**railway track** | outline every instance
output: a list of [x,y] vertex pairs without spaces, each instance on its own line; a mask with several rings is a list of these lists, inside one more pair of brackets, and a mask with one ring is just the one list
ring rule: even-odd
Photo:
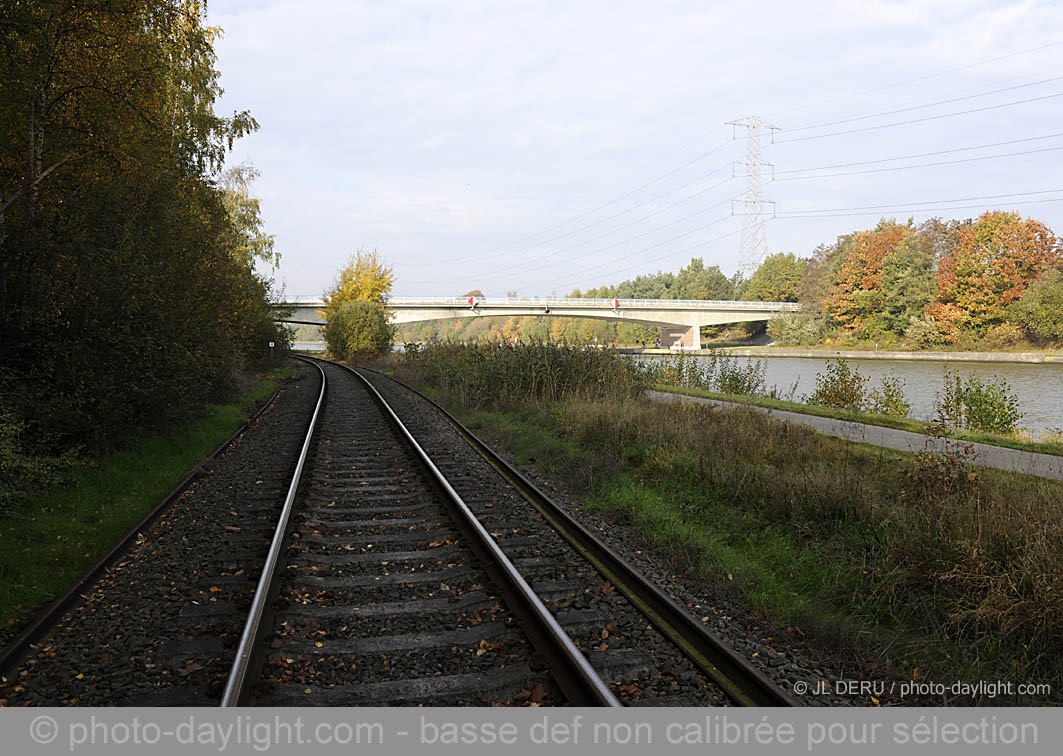
[[651,623],[683,653],[686,658],[724,690],[734,703],[746,706],[792,706],[799,705],[784,690],[732,649],[730,645],[707,629],[670,595],[648,579],[618,553],[545,493],[528,478],[435,401],[416,390],[378,373],[382,380],[394,383],[432,408],[479,457],[537,512],[553,531],[586,560],[639,611],[640,615]]
[[[222,704],[487,704],[511,701],[526,692],[526,699],[567,701],[584,705],[618,705],[615,697],[481,524],[371,386],[340,366],[324,364],[322,391],[243,633]],[[303,495],[299,497],[301,471],[312,446],[314,453]]]
[[161,510],[158,522],[116,551],[101,580],[77,586],[81,604],[42,619],[18,655],[27,660],[0,680],[0,704],[263,705],[793,705],[791,698],[570,517],[441,409],[381,375],[316,360],[247,438],[214,463],[203,480]]
[[775,685],[696,624],[685,611],[549,502],[548,498],[450,418],[453,424],[501,476],[490,487],[444,447],[428,454],[368,377],[339,365],[318,363],[326,379],[318,428],[310,427],[304,447],[308,479],[294,478],[226,688],[223,704],[512,704],[525,702],[587,705],[723,703],[781,705],[794,703]]

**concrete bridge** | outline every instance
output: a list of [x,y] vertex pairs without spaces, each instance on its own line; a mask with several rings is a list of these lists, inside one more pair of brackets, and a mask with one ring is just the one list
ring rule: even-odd
[[[509,297],[394,297],[387,303],[395,324],[465,317],[501,316],[506,317],[550,316],[591,318],[622,321],[660,327],[662,346],[690,349],[700,348],[700,327],[705,326],[767,320],[799,310],[799,305],[794,303],[742,301]],[[281,322],[311,325],[325,325],[320,309],[325,305],[318,296],[289,296],[281,305],[293,308],[291,314]]]

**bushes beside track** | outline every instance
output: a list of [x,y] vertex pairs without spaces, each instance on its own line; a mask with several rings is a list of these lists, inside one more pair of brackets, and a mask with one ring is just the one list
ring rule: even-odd
[[950,454],[912,455],[833,439],[747,410],[725,410],[703,405],[653,403],[637,397],[638,373],[619,380],[622,391],[546,392],[538,388],[567,357],[510,349],[490,366],[474,367],[487,358],[484,348],[431,345],[400,361],[396,377],[429,386],[470,424],[502,443],[517,457],[554,476],[591,505],[636,528],[682,568],[742,597],[750,607],[819,640],[849,660],[871,663],[896,676],[953,682],[961,678],[1050,682],[1063,676],[1063,483],[981,468],[970,465],[963,441],[953,441]]

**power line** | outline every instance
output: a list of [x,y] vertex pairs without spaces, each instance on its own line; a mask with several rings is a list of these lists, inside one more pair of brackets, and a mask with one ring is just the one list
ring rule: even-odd
[[936,73],[899,81],[884,85],[814,102],[808,102],[770,115],[775,117],[799,110],[823,105],[901,86],[926,80],[969,69],[1034,52],[1063,45],[1063,42],[1055,42],[1027,49],[966,65],[944,70]]
[[[675,188],[657,195],[645,201],[602,219],[551,238],[523,247],[512,250],[513,253],[521,251],[562,239],[622,216],[627,213],[650,204],[662,198],[688,187],[729,167],[733,167],[733,162],[728,162],[705,174]],[[732,177],[726,180],[731,181]]]
[[[458,263],[472,259],[481,258],[485,255],[519,245],[592,215],[672,176],[693,164],[725,148],[731,142],[725,142],[669,171],[613,199],[587,211],[571,217],[564,221],[512,242],[498,246],[488,250],[453,260],[449,263]],[[1063,92],[1044,96],[994,105],[900,122],[817,135],[780,140],[780,143],[802,141],[893,127],[979,112],[1063,96]],[[800,127],[792,130],[797,131],[877,117],[974,98],[1055,81],[1063,78],[1057,77],[1052,79],[1002,88],[965,97],[961,97],[928,104],[915,106],[863,116]],[[861,94],[888,89],[906,84],[934,78],[958,71],[973,68],[1020,55],[1044,49],[1058,47],[1063,41],[1016,52],[971,64],[912,79],[897,82],[857,93]],[[935,162],[922,165],[905,166],[813,176],[797,176],[779,180],[797,180],[803,178],[821,178],[914,168],[953,164],[978,160],[1017,156],[1061,149],[1063,148],[1051,148],[1044,150],[1034,150],[998,155],[985,156],[963,160]],[[815,168],[786,170],[781,173],[799,173],[860,165],[866,165],[897,160],[903,160],[961,151],[978,149],[1007,144],[1051,138],[1052,137],[1036,137],[1025,140],[1014,140],[975,147],[953,149],[902,157],[835,165]],[[519,249],[511,250],[515,252],[561,239],[602,224],[648,204],[691,185],[702,178],[712,175],[721,169],[717,170],[649,200],[603,219],[557,236]],[[597,237],[549,254],[540,259],[544,260],[555,257],[567,251],[590,243],[623,230],[661,213],[707,191],[714,187],[710,187],[664,208]],[[693,217],[695,213],[664,226],[596,250],[592,250],[589,254],[594,254],[610,247],[626,243]],[[809,103],[780,113],[784,113],[821,103]],[[696,249],[699,244],[680,252]],[[624,257],[629,257],[645,250],[640,250]],[[526,266],[528,261],[524,261],[520,266]],[[704,212],[712,207],[698,211]],[[681,234],[677,239],[688,234]],[[724,238],[735,234],[727,234]],[[645,249],[651,249],[661,244]],[[824,215],[817,217],[831,217]]]
[[[619,270],[614,270],[601,274],[605,276],[614,276],[700,248],[717,241],[740,234],[741,228],[729,233],[663,256],[650,260]],[[905,212],[920,213],[961,209],[983,208],[984,204],[961,206],[923,208],[898,208],[889,212]],[[824,215],[798,215],[780,214],[775,217],[778,219],[811,218],[850,217],[881,213],[853,212]],[[595,270],[597,268],[588,268],[575,275],[554,282],[555,286],[582,279],[583,275]],[[1037,204],[1063,201],[1063,197],[1043,200],[1035,200],[1011,203],[1007,206],[1017,206],[1031,204]],[[1013,195],[997,195],[1001,196],[1023,196],[1029,194],[1035,194],[1043,192],[1032,192]],[[713,223],[717,223],[725,219],[721,218]],[[1063,191],[1063,190],[1045,190],[1049,191]],[[985,198],[995,198],[993,195]],[[924,203],[908,203],[912,204],[926,204]],[[540,285],[536,283],[531,286]]]
[[[527,260],[509,268],[491,270],[490,275],[500,275],[534,269],[535,265],[541,262],[577,248],[594,242],[609,236],[676,207],[688,201],[735,180],[732,176],[672,204],[653,212],[627,224],[590,239],[560,249],[532,260]],[[727,199],[721,202],[708,206],[688,215],[618,242],[610,244],[587,253],[592,254],[629,242],[675,225],[731,201]],[[441,283],[438,278],[431,281],[412,281],[409,283]],[[465,279],[446,279],[446,281],[457,281]],[[528,263],[532,263],[532,268],[527,267]]]
[[852,122],[922,109],[991,95],[1063,80],[1063,75],[1039,81],[992,90],[962,97],[953,98],[920,105],[902,108],[866,115],[814,124],[787,129],[787,133]]
[[956,164],[1008,157],[1012,157],[1046,152],[1063,150],[1063,146],[992,155],[912,165],[844,172],[806,176],[792,176],[776,180],[779,181],[790,181],[864,174],[905,170],[919,168]]
[[842,208],[833,208],[813,210],[804,210],[786,211],[776,217],[788,216],[799,214],[836,212],[858,210],[880,209],[885,208],[894,208],[900,205],[930,205],[943,203],[966,202],[980,200],[998,199],[1021,196],[1029,196],[1041,194],[1063,192],[1063,189],[1053,189],[995,195],[991,195],[972,197],[966,197],[948,200],[942,199],[930,201],[916,202],[890,203],[885,205],[865,206]]
[[[774,219],[819,218],[846,217],[854,216],[911,213],[918,213],[972,209],[985,209],[985,204],[922,208],[894,208],[871,212],[858,212],[815,215],[805,215],[777,214]],[[1058,202],[1063,202],[1063,197],[1038,200],[1029,200],[1007,203],[1007,207]]]
[[1054,138],[1063,136],[1063,132],[1054,134],[1006,141],[953,149],[873,160],[823,166],[801,169],[792,169],[776,171],[776,175],[831,169],[896,161],[967,151]]
[[[536,264],[544,260],[552,258],[581,246],[594,242],[637,224],[649,218],[673,208],[695,197],[732,181],[733,177],[725,180],[703,190],[694,195],[612,231],[586,241],[556,251],[532,261],[527,261],[512,268],[494,271],[494,275],[525,272],[534,268]],[[586,255],[592,255],[649,235],[678,224],[732,201],[729,197],[718,203],[707,206],[680,218],[623,240],[609,244],[587,252]],[[528,262],[532,264],[529,269]]]
[[[732,216],[726,215],[699,226],[695,229],[691,229],[669,239],[665,239],[647,247],[630,252],[619,257],[614,257],[611,262],[621,261],[621,259],[627,259],[636,255],[668,245],[674,241],[710,228],[717,223],[721,223]],[[731,201],[725,200],[716,206]],[[595,268],[591,267],[586,270],[592,270]]]
[[[988,84],[982,83],[957,89],[952,88],[941,94],[958,95],[972,93],[983,90],[985,86],[1001,86],[1022,80],[1032,79],[1052,74],[1060,73],[1059,66],[1053,66],[1050,68],[1041,70],[1034,72],[1027,72],[1017,75],[994,80]],[[904,106],[915,105],[914,101]]]
[[[447,264],[454,264],[477,258],[519,244],[557,229],[597,212],[641,191],[679,172],[693,164],[717,152],[732,143],[735,140],[729,140],[701,154],[677,167],[657,177],[646,183],[592,209],[535,233],[521,238],[521,239],[461,258],[447,261]],[[718,170],[705,175],[711,175]]]
[[[702,248],[718,241],[736,236],[742,232],[740,228],[726,234],[699,243],[675,252],[671,252],[653,259],[641,262],[623,269],[610,271],[601,275],[605,276],[616,276],[642,267],[651,264]],[[552,282],[556,286],[562,285],[572,281],[582,280],[583,275],[598,269],[596,268],[588,268],[573,276]],[[715,222],[720,222],[732,216],[725,216]],[[538,286],[545,282],[532,283],[531,286]]]
[[978,108],[899,122],[892,123],[818,135],[813,135],[791,139],[781,139],[774,142],[776,144],[789,143],[881,129],[923,122],[990,110],[1049,99],[1063,96],[1063,92],[1043,96]]
[[[634,251],[613,259],[612,262],[628,259],[635,256],[671,243],[685,237],[711,227],[731,217],[731,215],[726,215],[710,222],[663,241]],[[594,270],[597,266],[592,266],[584,271]]]

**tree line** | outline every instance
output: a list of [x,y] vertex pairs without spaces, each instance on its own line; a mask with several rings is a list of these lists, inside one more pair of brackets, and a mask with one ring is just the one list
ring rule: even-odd
[[272,237],[263,232],[258,202],[248,189],[256,174],[249,164],[222,171],[233,141],[259,127],[247,111],[221,116],[213,109],[221,90],[213,45],[221,30],[207,25],[205,3],[195,0],[58,0],[0,3],[0,56],[4,72],[0,87],[0,309],[5,323],[0,334],[0,462],[8,482],[33,467],[34,461],[78,446],[91,453],[109,448],[132,432],[160,428],[232,389],[237,372],[269,355],[269,341],[284,343],[287,335],[272,322],[270,281],[255,268],[277,264]]
[[1057,237],[1045,224],[1012,212],[989,211],[974,219],[944,221],[934,218],[919,224],[884,219],[873,228],[840,236],[834,244],[819,246],[810,257],[800,261],[799,279],[788,293],[804,305],[802,313],[770,322],[769,331],[780,343],[797,344],[874,342],[882,346],[917,348],[1003,348],[1023,343],[1050,344],[1063,340],[1063,250]]
[[[770,321],[767,329],[777,343],[795,345],[875,343],[883,347],[928,348],[1000,348],[1028,343],[1045,345],[1063,341],[1063,252],[1059,238],[1043,223],[1008,212],[988,211],[976,219],[944,221],[935,217],[920,224],[883,219],[875,227],[842,235],[833,244],[820,245],[804,258],[790,252],[769,255],[749,278],[725,275],[718,266],[707,266],[697,257],[677,273],[665,272],[642,275],[623,283],[570,292],[572,297],[745,300],[802,303],[802,312]],[[437,338],[464,341],[554,341],[635,344],[655,341],[656,328],[613,321],[544,317],[484,318],[410,324],[399,329],[400,338],[416,342]],[[749,335],[764,325],[741,326],[740,335]],[[702,336],[712,336],[721,329],[705,329]]]

